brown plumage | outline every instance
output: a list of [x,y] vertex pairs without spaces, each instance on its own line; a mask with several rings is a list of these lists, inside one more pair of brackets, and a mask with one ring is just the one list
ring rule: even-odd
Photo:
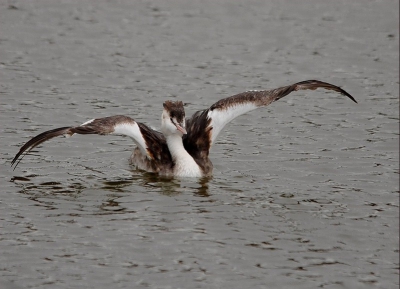
[[170,112],[170,117],[173,118],[177,118],[175,119],[179,122],[181,122],[183,121],[185,117],[185,113],[183,103],[182,101],[170,101],[168,100],[163,103],[163,107]]
[[307,80],[283,87],[271,90],[255,91],[249,91],[245,92],[220,100],[214,104],[210,108],[211,110],[218,109],[226,109],[232,106],[248,102],[252,102],[259,106],[266,106],[273,102],[278,100],[282,98],[290,93],[294,91],[303,90],[315,90],[318,88],[323,88],[328,90],[332,90],[340,93],[350,98],[353,102],[358,103],[351,95],[341,88],[328,83],[316,80]]
[[270,90],[244,92],[218,101],[207,109],[195,113],[192,117],[185,119],[184,107],[182,101],[166,101],[163,105],[164,109],[161,128],[162,132],[155,131],[144,124],[135,121],[129,117],[121,115],[91,120],[77,127],[63,127],[47,131],[36,136],[23,145],[10,164],[17,166],[22,157],[32,149],[45,141],[61,135],[71,136],[75,134],[96,134],[105,135],[114,133],[128,136],[132,138],[137,146],[130,159],[132,164],[141,169],[166,175],[187,176],[203,176],[212,174],[213,166],[209,158],[209,152],[217,137],[226,124],[241,115],[262,106],[266,106],[297,90],[313,90],[321,88],[338,92],[357,102],[351,95],[344,90],[334,85],[316,80],[309,80]]

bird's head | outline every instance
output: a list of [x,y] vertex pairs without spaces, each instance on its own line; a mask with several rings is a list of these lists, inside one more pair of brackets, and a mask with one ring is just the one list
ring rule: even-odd
[[178,134],[183,135],[187,134],[185,127],[185,113],[182,101],[165,101],[163,104],[164,110],[163,108],[161,129],[164,134],[165,135]]

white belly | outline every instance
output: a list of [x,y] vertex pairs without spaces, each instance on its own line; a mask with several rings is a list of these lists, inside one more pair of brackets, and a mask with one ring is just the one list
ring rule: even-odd
[[174,168],[174,175],[180,177],[201,177],[203,176],[202,172],[200,168],[191,156],[187,157],[189,158],[182,159],[177,162]]

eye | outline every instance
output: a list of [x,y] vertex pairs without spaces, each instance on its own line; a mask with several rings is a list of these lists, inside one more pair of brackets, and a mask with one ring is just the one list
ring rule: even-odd
[[174,125],[174,122],[172,118],[170,118],[171,121]]

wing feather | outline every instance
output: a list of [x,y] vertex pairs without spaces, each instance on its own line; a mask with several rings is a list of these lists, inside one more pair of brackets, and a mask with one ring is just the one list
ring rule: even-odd
[[190,147],[197,147],[198,150],[203,150],[202,154],[208,156],[209,150],[216,140],[223,128],[231,121],[239,116],[263,106],[267,106],[272,103],[295,91],[302,90],[314,90],[318,88],[322,88],[335,91],[346,96],[356,103],[357,102],[349,93],[337,86],[324,82],[316,80],[308,80],[271,90],[253,91],[244,92],[218,101],[209,108],[205,110],[195,113],[191,118],[187,120],[187,127],[188,135],[184,141]]
[[[167,148],[165,139],[162,134],[151,129],[141,123],[138,123],[129,117],[121,115],[116,115],[116,116],[94,119],[86,122],[79,126],[75,127],[64,127],[58,128],[44,132],[34,137],[24,144],[11,162],[11,166],[15,164],[14,170],[22,158],[34,148],[44,142],[59,136],[71,136],[75,134],[91,134],[106,135],[110,134],[123,135],[130,137],[135,143],[142,153],[144,155],[150,160],[154,158],[154,155],[159,155],[161,158],[159,151],[163,151]],[[158,143],[149,145],[152,140],[157,139]]]

